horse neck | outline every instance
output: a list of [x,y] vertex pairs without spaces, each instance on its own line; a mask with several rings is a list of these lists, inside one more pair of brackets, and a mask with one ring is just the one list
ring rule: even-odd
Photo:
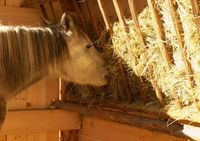
[[62,58],[66,51],[66,44],[64,40],[60,34],[57,30],[52,30],[49,28],[29,28],[19,27],[15,28],[11,27],[6,30],[2,32],[0,28],[0,68],[1,66],[0,73],[0,95],[3,91],[9,93],[14,93],[11,95],[15,95],[16,93],[21,91],[32,84],[48,75],[49,67],[58,67],[56,65],[60,58]]

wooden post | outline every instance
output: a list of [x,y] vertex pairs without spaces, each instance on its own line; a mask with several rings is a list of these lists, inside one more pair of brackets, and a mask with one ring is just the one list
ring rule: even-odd
[[187,76],[189,83],[190,88],[193,88],[194,85],[193,74],[190,62],[187,58],[184,45],[184,41],[180,30],[179,28],[182,28],[179,25],[178,21],[177,17],[178,18],[175,11],[174,6],[171,0],[166,0],[168,1],[168,5],[170,9],[170,13],[172,18],[173,23],[176,34],[177,42],[178,40],[179,49],[181,53],[181,56],[183,60],[185,68],[185,70],[187,74]]
[[[126,76],[124,67],[120,59],[118,59],[118,63],[120,68],[120,71],[122,76],[122,80],[124,83],[125,88],[128,99],[130,103],[134,100],[133,99],[130,87],[128,81],[127,77]],[[101,0],[97,0],[102,16],[103,16],[106,27],[107,30],[109,30],[107,31],[111,33],[112,31],[110,26],[110,22],[108,17],[106,13],[103,5]]]
[[126,25],[123,12],[122,13],[122,9],[118,1],[119,0],[113,0],[113,5],[114,3],[115,10],[117,14],[117,16],[121,25],[125,28]]
[[41,3],[40,8],[42,12],[43,17],[48,20],[49,19],[47,13],[43,4],[42,5]]
[[91,1],[90,0],[86,0],[86,4],[88,8],[90,15],[92,19],[92,23],[94,28],[97,35],[98,37],[100,34],[98,24],[96,19],[95,16],[94,12],[93,11],[95,10],[92,10]]
[[104,6],[101,0],[97,0],[99,8],[100,8],[101,13],[103,17],[104,22],[106,26],[107,31],[111,32],[109,31],[111,31],[110,22],[110,21],[107,14],[106,14]]
[[[124,13],[123,15],[122,9],[118,1],[119,0],[113,0],[114,7],[117,14],[117,16],[121,25],[123,26],[123,29],[126,34],[126,37],[128,41],[129,39],[127,32],[128,33],[126,26],[126,23],[124,17]],[[121,69],[123,73],[120,74],[122,74],[122,78],[124,82],[126,90],[127,96],[130,102],[133,100],[132,93],[131,95],[131,90],[129,85],[128,80],[126,77],[125,70],[123,65],[121,61],[119,60],[118,60],[120,65],[120,69]]]
[[[159,41],[160,45],[160,50],[164,59],[165,59],[165,62],[167,70],[170,71],[172,66],[173,64],[174,66],[174,62],[173,57],[170,53],[170,52],[167,47],[166,43],[164,41],[166,40],[165,35],[160,17],[156,8],[155,8],[153,0],[147,0],[149,7],[150,10],[152,15],[152,18],[154,22],[154,26],[156,30],[157,37]],[[175,100],[176,100],[176,104],[178,108],[182,108],[180,99],[178,97],[177,93],[175,92],[175,88],[173,87],[171,91],[174,96]]]
[[149,8],[151,12],[153,21],[154,21],[154,25],[156,30],[157,37],[160,42],[159,41],[160,45],[160,48],[162,55],[165,60],[167,69],[169,70],[174,63],[174,61],[172,55],[170,55],[169,51],[166,45],[163,41],[165,41],[165,35],[162,29],[163,29],[161,21],[156,9],[154,6],[154,4],[153,0],[147,0],[148,2]]
[[[138,20],[136,12],[136,8],[135,1],[133,0],[128,0],[129,8],[130,8],[131,14],[133,21],[136,31],[138,37],[140,41],[141,46],[146,50],[146,44],[144,40],[144,38],[142,34],[140,26]],[[152,68],[150,67],[152,66],[148,67],[148,69],[150,76],[151,82],[153,86],[156,93],[157,98],[159,101],[161,106],[165,105],[163,104],[163,100],[162,96],[161,91],[157,84],[157,80],[153,78],[152,73],[151,75],[152,71]]]
[[49,3],[52,14],[53,14],[54,22],[57,22],[57,19],[55,11],[53,7],[53,4],[51,2]]
[[78,4],[77,1],[78,0],[72,0],[73,5],[78,16],[84,28],[82,29],[86,29],[86,21],[84,19],[84,17],[83,17]]
[[192,7],[193,13],[196,19],[195,20],[198,28],[200,28],[200,17],[199,19],[200,14],[200,10],[198,2],[198,0],[190,0]]
[[[138,22],[136,11],[136,9],[135,2],[132,0],[128,0],[128,2],[132,18],[137,34],[138,37],[140,41],[140,42],[141,45],[144,49],[146,45],[145,44],[145,43],[141,30],[140,26]],[[144,102],[148,101],[147,100],[146,90],[145,85],[143,81],[142,76],[141,78],[137,72],[135,72],[138,77],[139,77],[138,82],[138,84],[140,88],[140,92]]]

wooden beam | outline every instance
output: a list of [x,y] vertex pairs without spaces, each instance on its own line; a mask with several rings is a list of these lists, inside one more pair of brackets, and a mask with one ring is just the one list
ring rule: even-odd
[[[145,55],[144,56],[147,56],[146,51],[147,53],[146,44],[144,38],[142,34],[141,28],[139,24],[139,22],[137,16],[136,9],[136,5],[135,0],[128,0],[128,2],[132,18],[135,28],[138,38],[140,42],[141,47],[143,47],[145,51],[144,52]],[[150,79],[154,89],[156,93],[157,98],[159,101],[161,106],[165,105],[164,104],[162,96],[161,91],[157,83],[157,81],[152,75],[152,71],[153,71],[151,66],[148,67],[148,72],[150,75]],[[140,87],[142,97],[143,97],[144,102],[148,101],[147,100],[146,92],[143,81],[142,77],[139,77],[139,81],[138,82],[140,83],[138,83]],[[146,61],[147,61],[146,57],[143,59]],[[136,75],[139,76],[137,72],[136,71]]]
[[60,0],[33,0],[35,1],[31,0],[25,0],[19,5],[22,7],[27,7],[33,5],[39,5],[43,4],[48,3],[58,2]]
[[95,11],[92,6],[91,3],[93,2],[89,0],[87,0],[85,1],[89,11],[90,16],[92,19],[92,23],[95,30],[97,36],[99,37],[100,36],[100,32],[99,29],[98,24],[95,13],[94,11]]
[[[128,99],[130,103],[133,101],[133,97],[131,91],[130,86],[128,82],[128,80],[125,73],[125,69],[123,65],[121,60],[119,59],[117,59],[117,61],[119,65],[121,75],[123,83],[124,83],[124,85]],[[112,29],[110,25],[110,21],[103,5],[102,0],[97,0],[98,4],[99,7],[104,20],[104,22],[106,26],[107,31],[111,34],[112,33]],[[120,7],[118,3],[117,2],[116,0],[115,4],[117,5],[114,5],[118,8],[116,9],[121,9],[118,7]],[[119,14],[118,12],[119,16],[121,15],[122,18],[122,10]],[[124,29],[125,31],[125,26]]]
[[107,14],[105,10],[105,8],[101,0],[97,0],[98,4],[100,10],[105,24],[106,28],[109,32],[111,32],[111,28],[110,21]]
[[179,19],[178,19],[172,0],[167,0],[169,9],[170,9],[170,13],[172,18],[173,24],[176,34],[177,41],[179,46],[179,51],[180,49],[182,59],[184,63],[186,74],[187,72],[187,76],[189,83],[190,88],[193,88],[194,84],[193,73],[191,66],[190,60],[188,60],[185,50],[186,50],[185,47],[184,38],[180,28],[182,28],[178,22]]
[[200,17],[199,19],[200,13],[200,9],[198,1],[199,2],[198,0],[190,0],[191,3],[194,16],[195,16],[196,24],[198,27],[199,29],[200,27]]
[[9,111],[3,126],[0,132],[1,136],[3,134],[20,134],[43,132],[60,130],[64,130],[79,129],[80,127],[80,119],[79,114],[72,112],[65,111],[61,110],[25,110],[23,111]]
[[121,25],[125,28],[126,24],[123,12],[122,8],[119,2],[117,1],[119,0],[113,0],[114,7],[117,14],[117,16]]
[[[161,17],[158,12],[158,11],[155,6],[155,4],[153,0],[147,0],[148,4],[151,14],[152,18],[154,22],[154,29],[155,27],[157,37],[159,41],[160,50],[162,54],[163,59],[165,60],[165,64],[168,72],[169,71],[170,71],[172,67],[174,64],[174,62],[172,54],[169,50],[167,45],[164,41],[166,40],[165,34],[163,29],[164,29],[162,24]],[[173,94],[176,101],[176,104],[179,109],[183,108],[182,107],[181,102],[174,87],[173,87],[171,91],[172,95]]]
[[94,107],[90,107],[83,105],[70,102],[65,102],[55,101],[53,104],[57,107],[62,109],[65,110],[79,113],[84,115],[85,116],[95,117],[107,120],[109,120],[126,124],[134,126],[141,128],[155,130],[166,133],[168,133],[179,136],[180,135],[179,132],[180,131],[183,129],[183,126],[179,124],[175,123],[168,126],[167,121],[159,119],[156,119],[145,117],[134,115],[128,115],[130,114],[120,112],[112,111],[108,109],[103,109]]

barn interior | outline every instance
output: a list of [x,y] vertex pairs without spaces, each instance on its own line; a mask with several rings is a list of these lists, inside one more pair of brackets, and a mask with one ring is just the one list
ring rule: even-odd
[[141,141],[139,140],[149,141],[170,140],[175,141],[200,140],[199,97],[199,49],[199,16],[200,12],[198,0],[98,0],[0,0],[0,21],[1,25],[24,26],[45,26],[43,18],[55,24],[60,22],[60,18],[65,11],[68,11],[73,18],[78,27],[80,27],[88,34],[97,50],[101,53],[106,62],[108,73],[107,77],[108,85],[101,87],[87,86],[66,82],[59,78],[45,78],[23,91],[9,102],[8,107],[8,113],[4,124],[0,133],[0,141],[100,141]]

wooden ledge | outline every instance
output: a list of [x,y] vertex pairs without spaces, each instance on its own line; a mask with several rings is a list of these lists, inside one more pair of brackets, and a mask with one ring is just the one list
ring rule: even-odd
[[1,136],[3,134],[17,134],[24,133],[22,134],[31,133],[41,132],[52,131],[64,130],[79,129],[80,127],[80,118],[79,114],[72,112],[61,110],[51,110],[46,109],[48,110],[34,110],[14,111],[8,111],[7,116],[3,126],[0,132]]

